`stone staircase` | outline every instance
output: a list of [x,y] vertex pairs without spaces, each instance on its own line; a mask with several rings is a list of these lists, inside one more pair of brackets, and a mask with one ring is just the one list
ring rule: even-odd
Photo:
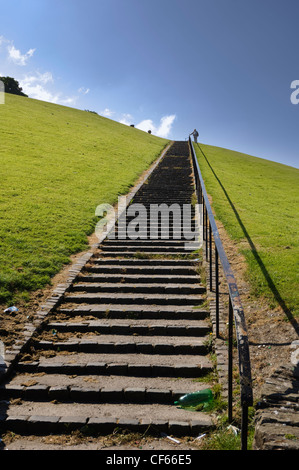
[[[0,399],[7,400],[6,416],[2,424],[6,429],[23,434],[65,433],[84,428],[93,433],[109,434],[116,428],[140,432],[166,433],[173,435],[195,435],[213,428],[213,421],[207,412],[185,411],[173,404],[183,394],[210,387],[208,383],[201,380],[212,371],[213,365],[209,357],[209,342],[211,327],[206,301],[206,290],[200,279],[200,253],[185,250],[185,240],[177,237],[184,224],[171,220],[168,228],[160,219],[153,224],[141,217],[139,221],[139,238],[118,238],[112,239],[106,238],[86,264],[68,290],[64,293],[62,302],[51,312],[42,328],[35,333],[16,365],[13,375],[0,388]],[[152,204],[178,204],[181,208],[185,204],[191,205],[194,189],[188,142],[175,142],[149,177],[136,194],[131,204],[141,204],[149,211]],[[149,234],[149,228],[157,230],[157,238],[140,238]],[[192,229],[196,229],[195,211],[192,205]],[[135,220],[132,215],[126,219],[126,228]]]

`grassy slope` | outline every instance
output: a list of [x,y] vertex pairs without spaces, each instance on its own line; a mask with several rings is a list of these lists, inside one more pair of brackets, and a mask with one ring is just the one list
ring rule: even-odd
[[5,105],[0,105],[0,169],[1,175],[0,198],[0,303],[14,301],[28,291],[44,287],[69,259],[70,255],[87,248],[87,235],[93,232],[96,220],[95,211],[97,205],[104,203],[114,204],[119,194],[125,194],[144,170],[159,156],[167,141],[91,113],[35,100],[6,94]]
[[299,170],[277,163],[221,148],[200,144],[200,148],[195,145],[196,151],[208,193],[212,195],[216,216],[224,225],[230,236],[239,242],[240,250],[245,256],[248,263],[248,277],[250,281],[255,295],[260,296],[265,296],[273,307],[278,303],[287,311],[292,314],[298,313],[299,304],[298,285],[298,261],[299,257],[298,226]]

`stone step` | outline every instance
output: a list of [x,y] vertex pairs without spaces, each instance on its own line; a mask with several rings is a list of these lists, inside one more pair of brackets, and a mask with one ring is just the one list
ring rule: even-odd
[[79,338],[60,339],[50,340],[51,335],[47,334],[45,340],[41,339],[35,339],[32,343],[36,350],[50,350],[61,351],[95,353],[103,355],[110,354],[123,354],[178,355],[203,355],[208,353],[207,338],[203,338],[167,337],[163,336],[157,337],[152,337],[117,335],[118,336],[104,334],[97,336],[91,336]]
[[117,376],[152,377],[171,377],[200,378],[212,371],[213,366],[210,360],[205,356],[179,355],[172,355],[130,354],[110,354],[105,361],[105,357],[99,360],[98,354],[84,353],[77,352],[75,356],[70,356],[59,353],[49,359],[41,357],[40,360],[19,362],[16,367],[18,372],[27,373],[38,373],[72,375],[108,376],[112,375]]
[[[129,260],[127,259],[122,259],[112,260],[102,259],[98,257],[95,257],[89,261],[96,264],[100,264],[103,266],[108,264],[119,265],[123,265],[137,267],[135,266],[146,267],[160,267],[158,268],[164,267],[171,268],[169,267],[181,268],[185,267],[189,268],[191,267],[195,268],[199,266],[200,262],[193,259],[170,259],[172,258],[148,259],[150,260],[134,258]],[[99,252],[97,256],[101,256]]]
[[150,216],[143,219],[139,217],[133,216],[131,217],[127,216],[125,221],[123,219],[123,226],[120,218],[118,221],[116,227],[122,227],[126,226],[128,232],[130,230],[139,232],[142,228],[143,230],[156,229],[163,229],[166,231],[175,229],[179,231],[184,232],[184,230],[192,229],[193,230],[198,229],[198,225],[194,214],[190,216],[194,217],[190,221],[185,219],[185,221],[181,215],[181,220],[173,220],[172,215],[166,218],[165,216],[159,220],[150,220]]
[[[194,211],[194,207],[192,201],[193,197],[193,193],[189,193],[188,197],[180,196],[176,197],[176,196],[172,194],[168,196],[164,193],[161,193],[158,198],[152,193],[145,193],[138,195],[138,198],[134,199],[130,205],[138,204],[143,206],[147,211],[147,216],[150,217],[150,210],[156,211],[163,210],[163,205],[167,204],[167,210],[171,213],[173,206],[179,206],[182,211],[186,205],[191,206],[191,213],[195,212]],[[142,217],[143,214],[140,213],[137,218]],[[157,207],[153,207],[154,204]],[[165,204],[165,199],[167,201]]]
[[189,337],[199,337],[207,335],[211,330],[211,326],[205,321],[196,321],[186,324],[185,320],[142,320],[141,323],[135,321],[129,320],[86,320],[83,315],[80,322],[77,317],[76,322],[72,321],[49,322],[45,327],[46,331],[53,330],[59,332],[82,332],[80,333],[96,332],[101,334],[122,335],[131,335],[154,336],[158,337],[163,336],[174,337],[178,336]]
[[[194,266],[187,267],[183,266],[163,266],[159,265],[155,266],[151,265],[139,265],[139,263],[137,262],[135,266],[134,263],[128,264],[115,264],[113,260],[106,264],[102,264],[99,262],[89,266],[85,266],[84,271],[89,272],[97,273],[106,275],[113,274],[122,274],[144,276],[149,274],[152,276],[161,275],[161,274],[169,276],[170,279],[172,275],[177,275],[180,277],[193,275],[196,275],[196,267]],[[143,261],[141,260],[136,260],[136,261]]]
[[94,304],[80,305],[76,307],[73,306],[69,307],[67,301],[58,308],[57,313],[59,315],[67,315],[71,317],[81,315],[92,316],[97,318],[116,319],[128,319],[143,320],[148,319],[153,320],[162,319],[175,320],[182,319],[190,321],[194,321],[207,318],[209,315],[209,311],[204,308],[196,308],[184,305],[179,306],[171,305],[160,305],[112,304]]
[[117,239],[125,238],[126,234],[131,236],[127,238],[133,240],[133,236],[136,230],[135,238],[158,240],[162,239],[166,241],[168,240],[173,241],[177,240],[184,239],[186,234],[189,236],[190,229],[193,236],[198,236],[200,232],[199,228],[197,224],[190,227],[189,225],[183,226],[170,226],[166,225],[160,226],[149,225],[145,226],[141,224],[135,227],[131,227],[115,225],[114,230],[114,235],[110,234],[108,239],[113,239],[114,236]]
[[169,191],[165,190],[162,185],[151,185],[151,188],[141,188],[135,196],[132,203],[143,203],[144,202],[150,204],[162,204],[166,202],[168,206],[174,203],[184,204],[190,204],[194,191],[193,189],[189,189],[186,185],[185,189],[181,187],[175,187],[173,191]]
[[[114,227],[115,233],[118,234],[119,232],[119,237],[124,237],[124,234],[127,233],[134,234],[136,230],[136,236],[142,234],[145,236],[146,233],[148,237],[154,239],[154,235],[157,230],[161,236],[162,233],[165,240],[170,239],[173,235],[175,233],[183,238],[184,234],[189,234],[190,229],[194,233],[199,234],[199,226],[197,220],[197,215],[195,214],[195,218],[190,221],[185,221],[181,223],[177,222],[172,223],[172,221],[164,220],[164,219],[159,223],[136,220],[133,217],[132,220],[121,221],[117,221]],[[170,237],[167,237],[166,233],[170,233]],[[150,236],[152,231],[152,237]]]
[[113,433],[116,429],[149,434],[165,433],[174,436],[195,436],[202,432],[206,432],[215,428],[212,418],[204,412],[187,412],[171,405],[153,404],[123,404],[120,408],[119,404],[81,404],[74,414],[73,404],[34,403],[29,402],[26,407],[23,403],[21,415],[19,407],[14,407],[9,413],[7,419],[2,423],[3,430],[25,435],[36,435],[65,434],[84,429],[86,433],[107,435]]
[[163,284],[168,283],[191,284],[198,284],[200,281],[199,276],[195,275],[174,275],[172,274],[164,275],[150,274],[152,275],[144,274],[132,274],[122,273],[116,274],[107,272],[105,273],[83,274],[78,277],[78,282],[91,283],[100,283],[104,281],[107,283],[117,283],[134,284],[153,283],[159,283]]
[[167,247],[165,248],[172,247],[180,247],[184,246],[185,242],[185,240],[177,239],[179,240],[159,239],[152,239],[150,238],[142,240],[136,240],[128,238],[129,239],[106,239],[100,246],[100,247],[105,246],[113,246],[117,244],[132,246],[143,246],[147,244],[152,245],[159,247]]
[[175,251],[152,251],[148,249],[147,250],[140,247],[139,250],[130,251],[128,250],[119,251],[115,250],[111,251],[101,251],[100,254],[101,257],[106,257],[110,258],[119,257],[123,258],[130,257],[132,258],[137,257],[139,252],[145,259],[155,256],[165,257],[166,256],[181,256],[185,257],[192,256],[187,250]]
[[[151,243],[152,242],[174,242],[174,243],[179,241],[185,243],[189,242],[191,237],[193,242],[199,240],[200,232],[188,231],[182,232],[184,231],[167,231],[158,229],[160,230],[147,231],[141,230],[136,230],[136,232],[119,232],[116,230],[112,232],[110,240],[118,243],[123,242],[139,242],[143,244],[147,241]],[[106,240],[102,243],[106,244]]]
[[153,201],[139,202],[137,208],[135,201],[128,206],[126,212],[121,213],[117,220],[122,222],[135,220],[137,222],[148,222],[159,223],[166,220],[178,222],[189,221],[196,213],[196,207],[188,202],[182,200],[175,203],[166,203],[161,200],[158,201],[160,202],[152,203]]
[[143,377],[132,377],[120,376],[111,378],[106,376],[99,377],[91,381],[88,376],[78,376],[74,378],[66,375],[58,375],[52,374],[45,377],[44,375],[39,376],[27,374],[20,374],[15,377],[11,383],[0,386],[0,400],[17,399],[40,402],[57,400],[61,403],[73,402],[82,403],[137,403],[144,404],[149,403],[153,404],[156,403],[173,405],[180,397],[188,393],[195,392],[205,388],[209,388],[209,384],[191,381],[190,379],[180,379],[179,384],[177,379],[165,378],[161,378],[151,379]]
[[98,283],[94,282],[90,283],[83,282],[81,281],[73,285],[70,292],[80,292],[103,293],[115,292],[120,293],[129,293],[136,294],[140,293],[149,294],[162,294],[169,295],[167,294],[188,295],[203,294],[205,291],[205,287],[198,284],[190,284],[150,283],[110,283],[106,282]]
[[[115,256],[115,253],[119,252],[123,253],[124,252],[129,252],[133,254],[137,252],[157,253],[161,254],[163,252],[164,255],[169,253],[174,254],[185,254],[183,255],[189,254],[187,250],[185,250],[184,245],[180,246],[158,246],[146,244],[134,245],[124,244],[120,242],[119,244],[115,243],[115,244],[106,245],[102,244],[99,248],[102,252],[112,252]],[[104,255],[107,256],[107,254]]]
[[[163,203],[154,204],[155,206],[159,206],[159,208],[152,211],[150,207],[154,207],[151,203],[147,206],[142,203],[138,203],[143,207],[145,213],[143,214],[136,212],[136,214],[133,210],[131,215],[128,208],[126,213],[121,214],[117,220],[117,224],[122,224],[128,223],[134,221],[139,225],[147,224],[149,225],[154,224],[158,224],[167,222],[167,226],[177,225],[178,224],[183,225],[184,223],[189,224],[191,221],[194,225],[196,222],[196,209],[192,207],[190,209],[190,204],[181,204],[175,203],[172,205],[167,205],[165,212],[163,214]],[[184,205],[189,207],[185,210]],[[178,213],[174,212],[177,211]]]
[[[180,219],[185,221],[195,216],[196,212],[196,208],[188,201],[181,199],[173,200],[165,205],[165,203],[161,200],[156,200],[156,202],[141,202],[141,198],[139,203],[133,202],[131,206],[133,207],[128,206],[126,213],[121,214],[118,220],[125,221],[129,221],[136,220],[136,222],[152,221],[153,223],[157,223],[163,220],[176,221]],[[138,212],[140,207],[142,211]],[[138,203],[139,207],[136,207]]]
[[198,306],[205,301],[205,296],[200,294],[194,295],[187,295],[169,294],[165,295],[161,294],[153,294],[149,293],[145,294],[121,293],[100,293],[87,293],[85,294],[81,293],[77,294],[73,293],[66,293],[65,298],[65,302],[72,303],[90,303],[123,304],[123,305],[132,303],[142,305],[147,305],[151,304],[156,305],[185,305]]
[[144,224],[140,223],[137,225],[130,226],[130,225],[118,227],[117,225],[107,239],[111,241],[115,240],[119,241],[123,239],[131,240],[132,241],[137,240],[153,242],[158,241],[181,242],[191,238],[195,239],[199,237],[200,232],[197,226],[187,224],[183,225],[175,225],[174,227],[167,225]]

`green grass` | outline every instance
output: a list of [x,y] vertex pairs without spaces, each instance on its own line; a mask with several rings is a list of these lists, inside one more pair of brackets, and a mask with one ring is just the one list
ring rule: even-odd
[[252,294],[257,297],[264,297],[272,308],[280,305],[290,319],[299,313],[298,266],[299,253],[298,228],[299,170],[282,164],[225,149],[202,144],[194,144],[195,149],[208,193],[212,196],[216,218],[222,222],[230,237],[238,243],[240,251],[245,256],[248,268],[247,275],[252,287]]
[[28,298],[28,292],[44,287],[69,259],[70,255],[87,248],[87,235],[93,233],[96,223],[95,210],[98,205],[104,203],[115,204],[119,195],[126,194],[137,179],[159,155],[166,144],[166,140],[115,122],[95,114],[31,99],[5,94],[5,104],[0,106],[0,130],[1,134],[0,151],[1,184],[0,193],[0,303],[16,302],[19,298]]

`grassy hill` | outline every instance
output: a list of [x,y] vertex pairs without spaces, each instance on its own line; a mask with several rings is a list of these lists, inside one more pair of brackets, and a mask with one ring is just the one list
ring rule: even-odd
[[[114,204],[119,194],[126,194],[138,177],[158,156],[167,143],[165,140],[88,112],[44,102],[7,94],[5,104],[0,106],[0,171],[1,176],[0,199],[0,303],[16,302],[21,298],[28,298],[28,292],[44,287],[69,259],[70,255],[85,249],[87,245],[87,236],[93,232],[96,223],[95,210],[98,205],[104,203]],[[212,195],[215,212],[232,238],[237,241],[248,263],[248,276],[255,295],[266,297],[273,306],[278,303],[287,311],[298,315],[298,212],[296,208],[298,203],[299,171],[291,167],[224,149],[202,144],[195,147],[208,192]]]
[[257,296],[266,298],[272,307],[279,304],[289,317],[299,314],[298,268],[299,250],[298,230],[299,170],[277,163],[225,149],[202,144],[194,145],[208,193],[212,196],[216,217],[222,222],[230,237],[238,243],[240,250],[246,258],[248,266],[248,278],[252,286],[252,293]]
[[44,287],[69,259],[70,255],[87,248],[87,236],[93,232],[96,220],[94,211],[98,205],[104,203],[114,204],[120,194],[126,194],[137,179],[159,155],[167,143],[165,140],[118,123],[92,113],[13,95],[5,94],[5,105],[0,105],[0,167],[1,175],[0,198],[0,303],[16,301],[23,297],[27,298],[30,290]]

